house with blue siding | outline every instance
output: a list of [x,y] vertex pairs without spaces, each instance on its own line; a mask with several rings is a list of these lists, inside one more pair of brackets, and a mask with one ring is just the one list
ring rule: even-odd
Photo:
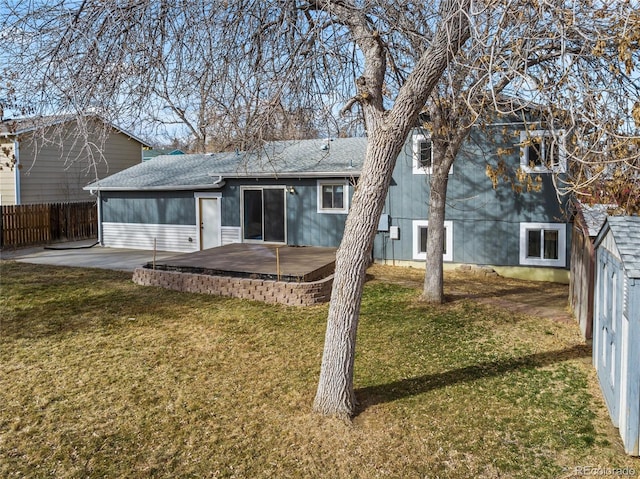
[[[553,180],[567,169],[562,144],[553,146],[552,135],[540,130],[531,134],[549,143],[524,141],[523,124],[507,123],[483,128],[474,128],[461,150],[449,173],[445,219],[444,268],[464,264],[491,266],[502,275],[568,283],[568,269],[570,233],[566,213],[566,199],[558,198]],[[426,257],[426,241],[429,219],[428,208],[432,150],[427,130],[415,130],[397,160],[384,211],[390,219],[389,231],[377,234],[374,255],[376,259],[398,265],[420,266]],[[501,162],[506,170],[495,186],[487,174],[487,164],[497,169]],[[522,188],[517,172],[523,171],[536,187],[534,192]]]
[[232,152],[220,154],[192,154],[172,156],[160,156],[86,187],[99,196],[99,240],[105,246],[185,252],[197,251],[236,242],[269,243],[294,245],[337,246],[341,239],[353,189],[359,175],[366,148],[366,138],[349,138],[274,142],[255,152]]
[[[366,137],[272,142],[259,151],[196,155],[160,156],[86,187],[99,197],[99,239],[104,246],[153,249],[183,252],[196,251],[234,242],[255,242],[336,247],[340,244],[351,197],[357,184],[366,151]],[[473,130],[450,172],[446,218],[445,266],[450,267],[461,264],[490,265],[503,275],[568,282],[568,249],[570,232],[564,212],[564,204],[558,200],[552,179],[565,169],[561,146],[543,132],[534,132],[538,142],[524,142],[520,123]],[[427,130],[417,129],[409,137],[397,161],[373,250],[373,260],[397,265],[418,266],[424,265],[428,227],[428,199],[432,148]],[[535,179],[540,191],[520,191],[514,182],[506,180],[493,184],[486,172],[487,164],[496,166],[502,161],[516,179],[516,172],[522,170]]]
[[593,348],[593,362],[598,374],[599,382],[613,423],[619,430],[625,450],[629,455],[640,456],[639,444],[640,440],[640,363],[640,217],[620,216],[607,218],[596,239],[596,282],[594,303]]

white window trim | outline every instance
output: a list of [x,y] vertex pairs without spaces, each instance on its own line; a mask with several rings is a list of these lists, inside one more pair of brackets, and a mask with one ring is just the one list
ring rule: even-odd
[[[519,260],[521,265],[556,267],[566,267],[566,224],[562,223],[527,223],[520,223],[520,243]],[[531,258],[527,256],[528,247],[527,242],[527,232],[530,230],[554,230],[558,231],[558,259]]]
[[[414,134],[412,140],[413,141],[412,148],[412,171],[414,175],[431,175],[433,172],[433,165],[434,159],[433,154],[434,152],[432,139],[424,134]],[[426,168],[421,165],[420,160],[420,144],[425,141],[431,141],[431,167]],[[453,172],[453,164],[448,171],[450,176]]]
[[[246,186],[240,186],[240,200],[241,242],[245,243],[268,244],[287,244],[288,238],[287,201],[286,186],[282,185],[247,186]],[[284,242],[277,242],[261,240],[246,239],[244,236],[245,232],[244,227],[244,192],[250,190],[259,190],[263,191],[268,189],[273,190],[282,190],[284,195]],[[263,205],[263,222],[264,220],[264,203]]]
[[[432,140],[423,134],[413,134],[412,160],[412,164],[413,174],[416,175],[423,174],[421,175],[432,174],[433,167],[425,168],[420,163],[420,147],[421,143],[426,141],[430,141]],[[431,163],[433,166],[433,145],[431,145]]]
[[[218,228],[221,229],[222,217],[221,200],[222,196],[222,192],[194,192],[194,196],[196,208],[196,230],[200,233],[196,235],[197,250],[200,251],[202,247],[201,240],[200,228],[201,212],[200,210],[201,206],[200,199],[218,199],[216,206],[219,220]],[[222,244],[222,241],[219,242]]]
[[[345,180],[317,180],[317,213],[324,214],[347,214],[349,210],[349,182]],[[322,208],[322,187],[326,185],[340,185],[344,187],[343,194],[343,208]]]
[[[414,260],[426,260],[426,252],[420,252],[420,227],[428,227],[429,220],[413,220],[412,223],[413,241],[412,245],[413,257]],[[446,220],[444,223],[446,234],[445,238],[447,254],[443,254],[443,261],[449,262],[453,262],[453,221]]]
[[[552,132],[545,130],[533,130],[528,132],[524,131],[520,131],[520,165],[522,170],[529,174],[542,173],[566,173],[566,167],[565,130],[559,130]],[[529,143],[532,138],[539,138],[541,137],[556,137],[559,144],[558,152],[559,152],[558,164],[552,168],[541,167],[541,166],[531,168],[529,160]]]

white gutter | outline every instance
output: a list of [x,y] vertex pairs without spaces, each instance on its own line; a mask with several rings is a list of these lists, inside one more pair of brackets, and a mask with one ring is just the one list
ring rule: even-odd
[[20,173],[19,146],[19,142],[16,138],[14,141],[14,154],[15,158],[14,169],[14,197],[16,206],[21,204],[21,194]]
[[226,183],[220,175],[217,180],[211,184],[199,185],[181,185],[173,186],[169,185],[155,186],[127,187],[92,187],[91,185],[83,187],[83,190],[89,191],[92,195],[101,191],[180,191],[203,190],[215,189],[222,188]]
[[[97,231],[98,236],[98,240],[100,244],[100,246],[104,246],[102,234],[102,217],[101,198],[99,190],[97,193],[97,210],[98,222],[97,220],[98,226],[98,233]],[[93,194],[93,192],[90,193]]]
[[344,177],[360,177],[360,171],[351,171],[335,172],[289,172],[278,175],[271,173],[264,173],[248,175],[239,175],[236,173],[225,173],[221,174],[213,173],[209,173],[209,176],[218,177],[216,181],[212,184],[192,185],[171,185],[149,186],[133,186],[129,187],[113,186],[105,186],[91,187],[91,185],[82,188],[93,193],[97,191],[183,191],[217,189],[222,187],[226,184],[223,178],[232,179],[251,179],[256,178],[263,179],[267,178],[276,180],[280,178],[321,178]]
[[[339,177],[345,177],[360,176],[360,171],[355,169],[355,166],[354,169],[345,171],[312,172],[285,172],[277,174],[271,173],[266,173],[248,174],[240,175],[236,173],[222,173],[221,175],[227,178],[240,179],[265,178],[271,178],[275,179],[282,178],[316,178]],[[219,174],[209,173],[210,176],[219,176]]]

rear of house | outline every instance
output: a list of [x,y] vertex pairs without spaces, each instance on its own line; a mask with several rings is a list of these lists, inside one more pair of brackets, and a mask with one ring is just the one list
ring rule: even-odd
[[222,154],[161,156],[87,187],[99,195],[100,239],[105,246],[190,252],[236,242],[273,243],[301,246],[337,246],[342,238],[345,220],[366,148],[366,138],[347,138],[343,139],[277,142],[267,145],[263,151],[250,153],[234,152]]
[[[100,240],[106,246],[190,252],[235,242],[248,242],[337,247],[340,243],[350,202],[366,152],[366,138],[330,139],[267,143],[263,151],[200,155],[162,156],[86,187],[100,196]],[[516,124],[506,134],[499,130],[488,133],[475,128],[450,173],[446,220],[445,265],[473,264],[493,266],[505,275],[560,281],[568,281],[568,249],[570,232],[564,212],[564,204],[558,201],[552,179],[561,165],[535,169],[528,181],[540,186],[536,192],[524,190],[516,172],[529,165],[529,153],[521,145],[520,132]],[[430,172],[430,142],[425,131],[416,130],[409,138],[397,161],[373,250],[373,260],[394,264],[423,266],[425,260]],[[507,165],[509,180],[498,181],[495,188],[486,171],[487,164],[497,166],[501,160]]]
[[[463,146],[449,174],[445,219],[444,265],[448,267],[466,264],[491,266],[503,275],[564,282],[568,281],[569,246],[571,233],[566,214],[566,200],[557,196],[553,182],[554,176],[563,174],[566,166],[563,149],[555,146],[555,158],[544,158],[553,148],[539,146],[536,155],[541,164],[531,167],[533,155],[522,141],[523,125],[518,122],[482,129],[474,128]],[[433,151],[427,130],[416,130],[407,142],[397,161],[385,207],[381,229],[376,238],[374,253],[376,260],[388,263],[420,266],[426,258],[426,241],[429,219],[428,205],[430,190],[429,184]],[[541,131],[535,133],[549,143],[562,141],[562,135],[551,135]],[[487,173],[487,165],[502,172],[495,185]],[[522,170],[529,175],[517,175]]]

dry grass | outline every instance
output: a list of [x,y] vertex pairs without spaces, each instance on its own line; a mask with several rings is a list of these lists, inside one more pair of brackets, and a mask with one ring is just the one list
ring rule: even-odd
[[541,287],[535,284],[449,275],[447,279],[449,304],[435,307],[419,303],[419,271],[376,267],[364,294],[356,364],[356,392],[361,403],[359,413],[351,424],[321,418],[310,411],[319,369],[327,306],[301,309],[137,287],[127,274],[2,262],[0,313],[0,477],[81,477],[370,478],[569,477],[576,466],[640,466],[622,453],[619,439],[609,423],[590,364],[589,349],[579,339],[576,326],[477,303],[478,299]]

